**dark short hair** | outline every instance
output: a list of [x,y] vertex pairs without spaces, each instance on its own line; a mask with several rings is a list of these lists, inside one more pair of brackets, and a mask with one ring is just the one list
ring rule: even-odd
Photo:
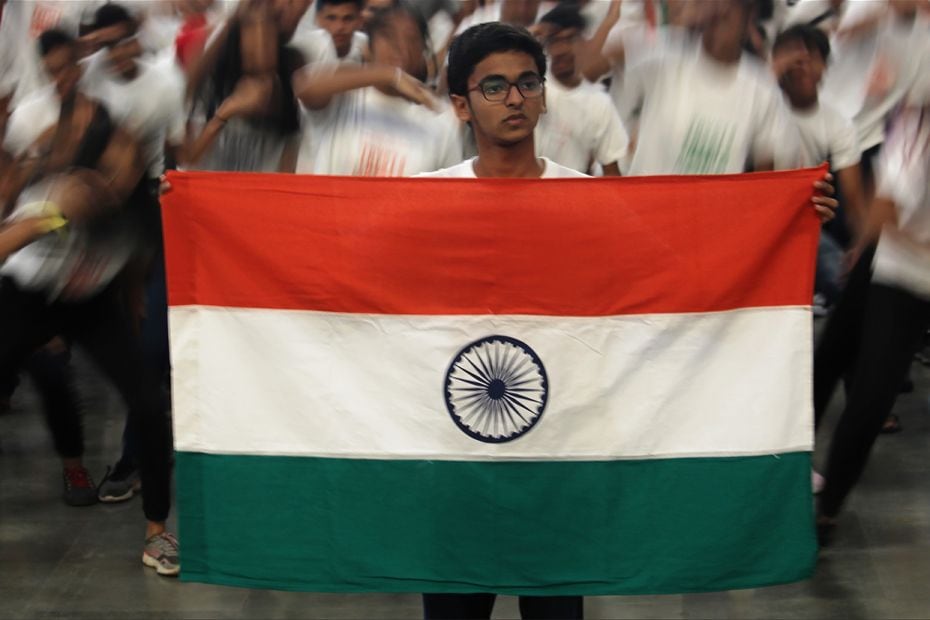
[[96,30],[122,24],[129,24],[134,30],[137,26],[137,22],[125,7],[119,4],[113,3],[107,3],[98,8],[94,16],[94,21],[92,25],[92,30]]
[[41,33],[38,39],[39,54],[43,57],[59,47],[66,46],[73,49],[76,45],[76,40],[70,34],[58,29],[50,29]]
[[364,0],[316,0],[315,5],[318,12],[324,7],[328,5],[336,6],[344,4],[353,4],[360,12],[364,7]]
[[741,0],[741,4],[747,9],[752,12],[754,12],[753,16],[757,22],[763,22],[772,18],[774,13],[774,0]]
[[535,61],[539,75],[544,77],[546,73],[546,58],[541,44],[524,28],[497,22],[491,22],[471,27],[455,38],[450,46],[448,62],[447,79],[450,94],[465,96],[468,90],[467,83],[474,70],[475,66],[494,53],[515,51],[527,54]]
[[829,40],[825,33],[817,27],[806,24],[798,24],[787,29],[779,34],[776,38],[773,44],[773,53],[789,43],[799,42],[810,52],[817,51],[824,61],[828,60],[831,50]]
[[558,30],[575,29],[583,31],[586,27],[586,22],[585,17],[581,14],[579,6],[573,2],[565,2],[559,4],[543,16],[540,20],[541,23],[554,25]]
[[425,44],[428,40],[429,36],[429,31],[428,24],[422,14],[416,7],[409,3],[401,0],[398,0],[393,6],[375,11],[372,17],[366,27],[366,34],[370,39],[386,30],[388,30],[394,18],[401,16],[413,19]]

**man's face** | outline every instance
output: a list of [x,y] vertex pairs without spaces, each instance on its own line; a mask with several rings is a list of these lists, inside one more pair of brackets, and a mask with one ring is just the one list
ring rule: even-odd
[[77,59],[75,47],[67,45],[59,45],[43,57],[44,68],[52,81],[58,94],[61,99],[67,99],[75,93],[81,74]]
[[805,102],[816,101],[818,87],[825,69],[825,62],[818,51],[809,51],[801,41],[788,41],[773,52],[773,60],[776,64],[781,63],[787,63],[787,69],[779,80],[780,86],[792,101],[799,102]]
[[[529,54],[517,51],[493,53],[476,65],[467,83],[468,92],[463,96],[455,95],[451,98],[457,114],[462,121],[471,123],[477,135],[500,145],[511,145],[519,143],[532,135],[540,115],[545,112],[544,88],[540,85],[534,93],[530,87],[541,80],[535,61]],[[493,100],[502,94],[501,101],[489,101],[486,92]],[[525,94],[521,94],[520,90],[513,83],[521,85]]]
[[350,50],[353,34],[361,25],[361,14],[356,4],[352,2],[337,4],[325,4],[317,14],[316,18],[319,26],[327,31],[333,40],[339,57],[344,57]]
[[752,15],[748,7],[740,0],[710,0],[701,4],[703,13],[701,20],[704,26],[703,36],[706,44],[710,44],[711,48],[731,54],[738,55],[746,38]]
[[135,68],[135,61],[142,53],[141,45],[135,34],[135,30],[132,24],[122,23],[100,29],[95,32],[93,38],[96,47],[106,50],[106,56],[110,70],[118,75],[129,75]]
[[554,31],[545,39],[545,48],[550,61],[551,70],[553,75],[560,80],[565,81],[573,79],[576,74],[576,64],[577,48],[581,41],[581,32],[575,28],[567,28]]
[[371,37],[370,44],[373,61],[378,64],[397,67],[419,79],[425,78],[425,59],[424,55],[425,43],[416,22],[411,16],[404,14],[398,14],[391,17],[387,26]]

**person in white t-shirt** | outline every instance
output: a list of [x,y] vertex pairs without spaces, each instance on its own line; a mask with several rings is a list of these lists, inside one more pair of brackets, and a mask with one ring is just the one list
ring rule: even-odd
[[[534,130],[546,106],[545,95],[546,58],[540,43],[524,29],[501,23],[485,23],[469,29],[454,39],[449,53],[448,72],[449,93],[456,113],[461,120],[472,125],[479,155],[455,166],[419,176],[454,178],[559,178],[588,176],[535,154]],[[496,595],[487,593],[465,594],[423,594],[425,620],[443,620],[455,618],[481,619],[491,617]],[[522,618],[558,618],[566,620],[580,620],[583,616],[583,598],[579,596],[521,596],[519,602]]]
[[[235,14],[215,35],[191,76],[194,108],[181,163],[187,167],[211,170],[263,172],[294,172],[299,142],[300,119],[297,102],[292,89],[292,73],[304,64],[300,53],[283,42],[291,38],[292,31],[282,30],[281,19],[267,2],[244,2],[243,9]],[[209,67],[205,80],[195,77]]]
[[[844,247],[855,245],[857,234],[861,231],[865,217],[865,200],[860,165],[860,150],[854,125],[820,96],[818,90],[830,53],[829,39],[821,30],[809,25],[796,25],[781,33],[774,42],[772,53],[772,66],[789,106],[790,116],[800,131],[802,165],[815,166],[828,161],[839,182],[842,199],[841,217],[828,226],[829,238]],[[838,290],[826,291],[830,302]],[[822,248],[828,237],[821,237]],[[841,268],[837,265],[837,281]]]
[[299,172],[335,175],[366,176],[409,176],[461,161],[461,146],[458,123],[448,106],[443,106],[423,83],[426,75],[425,39],[427,26],[420,16],[401,6],[376,14],[368,26],[372,62],[361,65],[342,64],[326,67],[312,67],[295,77],[295,90],[304,106],[311,111],[311,126],[316,144],[311,169],[300,168]]
[[[92,32],[88,36],[102,49],[84,62],[83,88],[92,96],[105,103],[113,118],[139,142],[146,169],[145,178],[129,200],[129,207],[139,213],[146,245],[123,279],[129,292],[145,300],[144,318],[140,320],[144,356],[149,369],[160,380],[166,382],[170,379],[168,344],[167,301],[159,196],[159,179],[165,169],[166,151],[175,159],[185,137],[184,90],[183,79],[172,57],[155,61],[142,57],[138,22],[124,6],[112,2],[96,11]],[[138,481],[137,465],[140,443],[144,440],[135,424],[127,420],[122,456],[98,487],[98,498],[105,503],[132,499],[134,486]]]
[[873,260],[867,252],[850,277],[849,285],[824,331],[815,355],[815,412],[822,415],[839,380],[850,372],[846,405],[834,431],[825,471],[826,482],[819,499],[817,525],[822,544],[828,544],[844,501],[864,471],[872,445],[886,422],[910,367],[913,354],[930,325],[930,106],[905,110],[895,119],[881,154],[877,171],[878,185],[875,202],[871,205],[863,243],[879,240]]
[[49,81],[43,69],[36,43],[38,36],[43,32],[50,29],[60,30],[72,36],[78,36],[82,25],[92,21],[93,12],[106,0],[15,0],[4,5],[2,22],[0,22],[0,46],[9,46],[15,56],[15,62],[12,66],[16,73],[15,84],[11,105],[14,106],[38,90],[48,85]]
[[570,4],[562,4],[543,16],[537,27],[549,59],[550,67],[546,87],[546,113],[540,119],[535,132],[537,153],[580,172],[589,173],[594,165],[600,165],[604,176],[618,176],[620,172],[618,163],[627,153],[629,139],[618,114],[609,97],[601,86],[586,82],[580,72],[576,62],[578,47],[584,44],[581,37],[586,23],[577,7]]
[[738,173],[750,170],[770,170],[776,167],[794,167],[797,163],[797,136],[783,119],[786,112],[773,80],[765,67],[743,51],[750,25],[759,17],[756,0],[722,0],[709,7],[700,40],[692,43],[659,45],[655,51],[627,60],[624,40],[615,40],[605,52],[615,65],[624,65],[627,76],[624,87],[640,89],[634,95],[641,110],[638,139],[629,173],[633,175]]
[[823,95],[854,122],[862,154],[863,175],[868,197],[874,192],[873,163],[884,140],[886,126],[890,115],[903,101],[908,91],[923,72],[930,68],[930,28],[917,12],[923,0],[893,0],[889,1],[846,1],[848,9],[840,16],[839,29],[833,40],[835,61],[824,82]]
[[[143,366],[135,332],[124,311],[118,276],[136,249],[135,218],[124,205],[143,175],[143,167],[135,140],[113,122],[105,106],[79,91],[78,43],[63,31],[49,30],[39,36],[44,67],[51,78],[60,112],[49,127],[33,127],[16,132],[23,136],[31,129],[35,138],[16,163],[12,197],[15,206],[9,223],[43,214],[66,219],[65,234],[44,235],[6,258],[0,271],[0,378],[11,377],[29,354],[58,333],[83,345],[121,394],[146,441],[141,452],[141,474],[146,490],[142,503],[147,522],[143,561],[165,575],[175,575],[180,571],[176,538],[165,530],[170,504],[169,424],[158,404],[158,390]],[[88,476],[70,477],[66,468],[66,484],[88,485]]]

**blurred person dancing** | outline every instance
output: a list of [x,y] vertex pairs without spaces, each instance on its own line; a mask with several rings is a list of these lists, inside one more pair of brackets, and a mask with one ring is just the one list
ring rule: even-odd
[[[155,61],[142,57],[138,22],[122,5],[110,3],[97,10],[91,32],[87,36],[101,50],[86,60],[82,88],[91,96],[104,103],[116,122],[139,142],[145,166],[143,178],[126,202],[142,217],[143,244],[127,271],[127,283],[132,309],[141,316],[143,352],[149,367],[166,390],[170,372],[168,341],[167,304],[160,208],[158,201],[159,179],[165,169],[166,153],[175,161],[185,138],[184,89],[183,77],[173,62]],[[143,439],[136,419],[127,422],[123,437],[123,453],[117,463],[107,472],[97,492],[101,502],[127,501],[139,490],[138,467],[139,445]],[[167,412],[170,403],[162,402],[161,409]]]
[[[816,351],[814,373],[815,409],[818,419],[822,416],[840,379],[847,370],[851,372],[846,405],[838,421],[830,447],[825,472],[826,483],[819,498],[817,525],[821,544],[829,544],[842,505],[864,471],[871,449],[893,405],[918,345],[930,325],[930,96],[922,95],[922,107],[906,107],[895,119],[879,160],[877,193],[868,215],[860,249],[878,241],[874,254],[864,251],[850,278],[847,288],[830,319]],[[846,365],[824,363],[836,359],[847,359]]]
[[113,121],[105,106],[91,99],[79,90],[78,43],[64,32],[52,30],[42,34],[39,40],[44,66],[54,83],[53,104],[20,105],[10,119],[10,130],[30,144],[9,172],[7,200],[14,206],[7,231],[37,217],[44,223],[41,229],[58,228],[35,239],[18,239],[27,243],[7,257],[0,270],[0,377],[13,375],[33,350],[59,334],[80,344],[115,385],[145,438],[139,452],[146,530],[142,561],[164,575],[176,575],[180,569],[177,539],[164,528],[170,505],[170,438],[168,421],[160,407],[156,383],[145,366],[130,316],[122,302],[117,278],[137,251],[144,215],[124,206],[142,178],[144,168],[136,142]]
[[[194,109],[185,146],[179,159],[185,168],[222,171],[293,172],[296,164],[300,125],[299,113],[291,82],[291,74],[304,64],[301,54],[286,44],[294,30],[286,31],[273,3],[243,0],[238,11],[220,31],[204,53],[190,77]],[[295,26],[292,12],[286,12],[287,27]]]
[[578,171],[588,173],[597,164],[605,176],[620,176],[619,161],[626,156],[629,145],[629,139],[612,101],[601,86],[586,82],[578,65],[579,48],[585,44],[582,37],[586,22],[576,5],[561,4],[543,16],[536,28],[542,41],[550,63],[546,93],[546,113],[541,117],[536,129],[536,144],[538,154]]
[[302,161],[298,171],[320,174],[364,176],[408,176],[461,162],[462,154],[458,122],[447,106],[443,106],[423,82],[427,71],[426,24],[418,14],[403,5],[376,13],[368,27],[372,62],[360,65],[342,64],[311,67],[295,76],[295,89],[303,105],[314,112],[311,117],[316,149],[309,170]]

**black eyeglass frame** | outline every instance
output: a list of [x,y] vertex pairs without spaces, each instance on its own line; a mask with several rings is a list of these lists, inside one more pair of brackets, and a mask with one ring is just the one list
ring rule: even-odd
[[[485,78],[474,87],[467,90],[467,92],[480,91],[485,100],[491,103],[499,103],[505,101],[509,96],[512,89],[516,87],[521,96],[525,99],[535,99],[541,97],[545,90],[545,78],[535,74],[530,75],[525,75],[512,82],[501,77],[497,76],[490,76]],[[507,88],[499,99],[490,99],[484,90],[484,84],[490,81],[506,84]],[[528,79],[538,80],[540,88],[538,92],[529,95],[524,92],[519,83]]]

